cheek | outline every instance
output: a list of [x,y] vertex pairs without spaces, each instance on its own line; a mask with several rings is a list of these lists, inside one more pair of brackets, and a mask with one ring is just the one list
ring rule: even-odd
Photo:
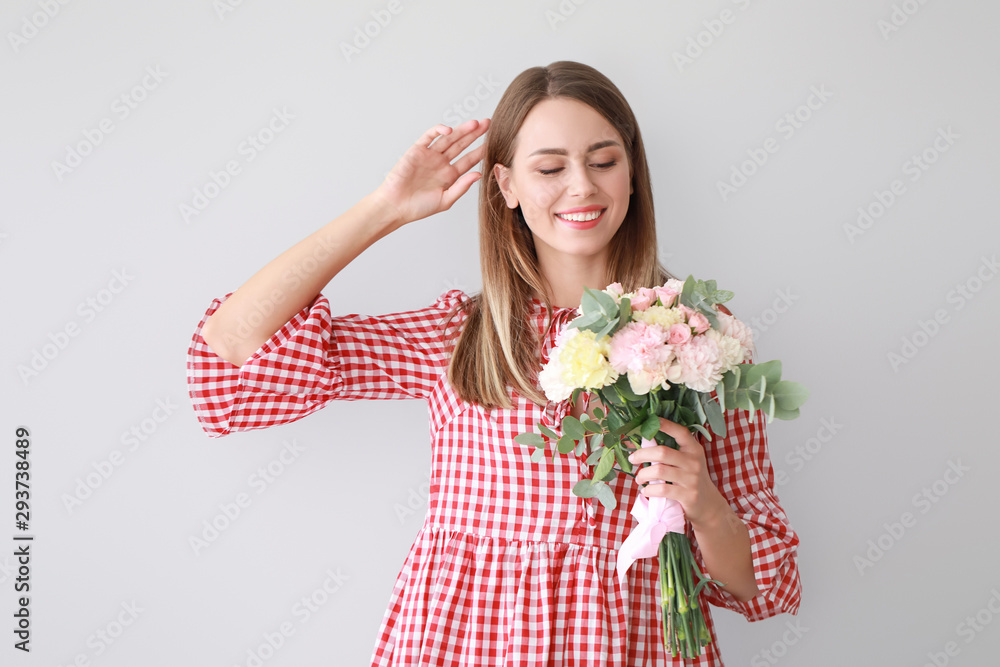
[[522,205],[533,210],[545,213],[558,201],[562,188],[556,183],[556,179],[532,183],[526,190],[527,197],[522,201]]
[[608,179],[602,183],[602,189],[616,199],[620,199],[628,201],[630,195],[629,191],[631,183],[627,173],[623,175],[608,175]]

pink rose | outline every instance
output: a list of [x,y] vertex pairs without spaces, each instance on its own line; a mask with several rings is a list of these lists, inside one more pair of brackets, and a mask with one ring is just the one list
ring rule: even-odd
[[645,310],[655,303],[658,297],[656,290],[652,288],[646,288],[644,287],[639,289],[630,302],[633,310],[641,311]]
[[679,346],[688,343],[692,337],[690,325],[683,323],[676,323],[669,328],[668,341],[671,346]]
[[679,310],[685,316],[685,321],[690,322],[692,316],[697,312],[691,308],[687,306],[682,304],[678,304],[675,309]]
[[618,298],[622,296],[624,292],[623,287],[620,282],[614,282],[607,286],[604,291]]
[[669,308],[674,305],[674,301],[680,293],[680,291],[672,289],[669,287],[664,286],[653,288],[663,306]]
[[711,325],[705,315],[699,312],[695,312],[689,317],[688,322],[690,326],[694,329],[696,333],[701,334],[711,328]]

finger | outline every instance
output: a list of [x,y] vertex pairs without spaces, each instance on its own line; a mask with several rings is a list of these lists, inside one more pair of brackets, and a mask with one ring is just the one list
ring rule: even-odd
[[635,480],[639,485],[644,485],[656,482],[674,482],[677,469],[671,466],[663,465],[652,465],[644,467],[636,473]]
[[465,129],[465,124],[458,127],[451,138],[451,144],[442,152],[450,161],[458,156],[463,150],[473,143],[484,134],[488,126],[488,120],[481,123],[478,121],[469,121],[478,124]]
[[449,126],[442,124],[438,124],[427,130],[415,144],[425,148],[429,147],[438,136],[450,134],[453,130]]
[[683,490],[675,484],[649,484],[639,490],[647,497],[659,497],[670,498],[680,503],[683,496]]
[[697,441],[691,433],[689,429],[677,423],[661,417],[660,420],[661,426],[660,430],[673,438],[678,444],[680,448],[690,447],[698,445]]
[[680,456],[678,451],[668,446],[662,445],[643,447],[639,448],[628,457],[630,462],[637,466],[646,463],[655,463],[669,465],[676,465]]
[[457,171],[461,174],[466,172],[481,161],[485,151],[485,145],[481,145],[477,148],[465,155],[453,164]]
[[[470,120],[453,128],[443,124],[439,124],[424,134],[424,138],[431,134],[432,140],[422,145],[426,148],[433,148],[444,154],[454,142],[458,140],[474,126],[475,120]],[[447,128],[447,132],[439,131]]]
[[481,178],[480,172],[470,172],[461,177],[449,188],[444,191],[442,197],[445,210],[449,209],[458,199],[468,191],[472,184]]

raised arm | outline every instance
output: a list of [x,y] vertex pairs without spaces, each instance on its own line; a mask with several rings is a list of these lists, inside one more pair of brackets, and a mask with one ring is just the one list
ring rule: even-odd
[[471,120],[453,129],[444,125],[437,125],[426,132],[407,151],[388,174],[382,184],[346,212],[287,250],[256,273],[224,302],[205,324],[202,331],[203,340],[217,355],[239,367],[292,317],[312,301],[325,285],[347,265],[378,240],[406,224],[448,209],[482,176],[479,172],[468,171],[482,159],[483,146],[479,146],[453,163],[454,159],[488,129],[489,121]]

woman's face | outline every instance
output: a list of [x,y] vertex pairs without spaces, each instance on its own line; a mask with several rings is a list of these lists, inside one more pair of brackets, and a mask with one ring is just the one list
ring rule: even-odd
[[517,135],[514,154],[510,169],[499,164],[494,166],[494,173],[508,207],[519,207],[533,236],[540,262],[559,262],[571,256],[604,259],[608,244],[621,225],[627,211],[631,191],[631,169],[622,137],[606,119],[588,105],[570,98],[550,98],[536,104],[526,117]]

